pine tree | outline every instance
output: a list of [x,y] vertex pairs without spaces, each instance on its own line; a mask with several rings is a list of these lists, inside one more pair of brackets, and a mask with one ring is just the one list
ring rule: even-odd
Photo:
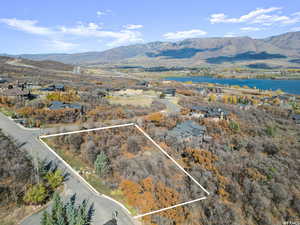
[[48,212],[46,211],[44,211],[41,219],[41,225],[53,225],[51,218]]
[[86,200],[85,200],[78,206],[75,205],[75,195],[71,197],[69,201],[68,202],[64,204],[60,197],[57,193],[54,193],[53,204],[51,214],[44,212],[42,217],[41,220],[41,225],[90,225],[94,211],[92,206],[88,207],[88,204]]
[[51,216],[53,221],[56,223],[58,222],[60,215],[59,217],[59,213],[62,213],[63,204],[61,199],[58,193],[55,192],[53,196],[53,201],[52,212]]
[[96,169],[96,173],[101,176],[105,174],[107,172],[108,168],[108,159],[105,153],[103,151],[101,152],[99,153],[101,154],[98,154],[96,159],[94,163],[95,169]]

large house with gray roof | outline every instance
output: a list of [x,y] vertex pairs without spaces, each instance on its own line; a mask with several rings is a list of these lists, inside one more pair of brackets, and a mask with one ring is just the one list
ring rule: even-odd
[[189,120],[179,124],[171,130],[168,133],[168,138],[171,139],[175,140],[180,143],[195,145],[192,147],[196,147],[203,142],[206,131],[206,127],[198,124],[195,121]]

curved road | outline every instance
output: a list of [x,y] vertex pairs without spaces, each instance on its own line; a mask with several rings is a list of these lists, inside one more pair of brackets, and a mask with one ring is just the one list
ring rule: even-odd
[[[64,198],[68,197],[76,193],[77,199],[79,202],[85,199],[94,204],[95,213],[93,217],[93,225],[103,225],[111,220],[113,212],[117,210],[118,212],[118,216],[117,225],[133,225],[138,223],[133,219],[124,209],[114,202],[106,198],[101,196],[97,196],[94,192],[89,189],[86,184],[82,183],[77,176],[72,173],[63,163],[56,158],[54,154],[49,151],[38,139],[38,136],[42,134],[40,130],[27,130],[23,129],[7,117],[0,113],[0,128],[5,134],[10,136],[15,139],[15,141],[27,151],[34,157],[38,157],[41,159],[46,159],[50,161],[56,162],[60,169],[69,173],[70,175],[68,179],[65,183],[65,194]],[[21,225],[38,225],[40,222],[40,218],[42,213],[38,213],[29,217],[22,221]]]

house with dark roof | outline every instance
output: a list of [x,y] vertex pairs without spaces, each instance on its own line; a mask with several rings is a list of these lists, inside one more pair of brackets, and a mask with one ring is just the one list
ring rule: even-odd
[[292,119],[296,122],[295,123],[299,125],[300,123],[300,114],[297,114],[293,115]]
[[44,91],[65,91],[65,86],[62,84],[52,84],[54,85],[49,85],[49,86],[45,88],[42,88],[39,90]]
[[209,109],[209,108],[205,106],[201,106],[195,105],[190,108],[190,113],[188,114],[192,117],[197,118],[201,118],[206,117],[204,116],[208,113]]
[[143,80],[136,83],[137,86],[149,87],[150,86],[150,82]]
[[163,94],[168,97],[174,97],[176,94],[176,89],[172,88],[168,88],[170,89],[166,89],[162,91],[162,95]]
[[5,79],[0,77],[0,83],[6,83],[8,81]]
[[93,90],[92,94],[95,96],[97,96],[99,98],[103,98],[109,95],[109,93],[106,88],[98,88],[94,90]]
[[179,124],[170,131],[169,130],[168,136],[173,139],[180,143],[190,144],[195,145],[200,144],[203,142],[205,133],[206,133],[206,127],[202,126],[191,120],[189,120]]
[[51,102],[51,103],[48,108],[51,110],[56,110],[67,109],[71,109],[82,110],[83,109],[82,105],[76,104],[66,103],[58,101],[55,101]]
[[208,89],[207,89],[203,87],[199,87],[201,88],[196,88],[196,90],[199,94],[203,96],[207,96],[209,92]]
[[0,91],[0,95],[14,98],[25,99],[32,99],[36,97],[37,96],[32,95],[29,90],[23,89],[17,87],[13,87],[12,85],[5,89],[1,89]]
[[220,119],[227,119],[227,117],[229,114],[227,111],[221,108],[215,108],[204,106],[195,105],[191,107],[190,110],[189,116],[193,117],[194,118],[203,118]]
[[206,118],[210,118],[216,120],[223,119],[227,119],[227,117],[229,114],[230,113],[225,110],[221,108],[210,108],[208,112],[205,115]]

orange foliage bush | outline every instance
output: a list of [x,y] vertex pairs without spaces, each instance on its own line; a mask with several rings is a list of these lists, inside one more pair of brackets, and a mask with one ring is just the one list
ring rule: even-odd
[[165,120],[165,116],[162,113],[158,112],[154,113],[153,113],[147,116],[146,117],[145,119],[151,122],[156,123],[154,124],[158,126]]
[[80,98],[75,91],[69,90],[71,91],[65,92],[57,92],[51,93],[47,95],[47,99],[51,101],[57,101],[68,102],[72,102],[80,100]]
[[[146,213],[155,210],[160,209],[174,205],[179,203],[180,198],[178,193],[174,190],[168,187],[161,182],[154,183],[152,177],[148,177],[143,180],[139,184],[129,180],[123,180],[119,186],[125,196],[127,200],[128,204],[137,208],[140,213]],[[179,207],[177,208],[161,212],[162,215],[166,217],[176,221],[176,224],[180,224],[184,221],[184,217],[182,217],[183,213],[183,208]],[[147,224],[151,224],[151,217],[144,217],[143,222]]]
[[210,171],[217,177],[219,186],[218,188],[218,192],[223,199],[227,199],[229,195],[225,190],[225,186],[226,186],[228,182],[227,178],[221,175],[218,169],[214,164],[215,161],[219,159],[212,153],[206,150],[198,149],[188,149],[187,152],[190,153],[193,158],[195,163],[198,164],[199,164],[205,169]]

